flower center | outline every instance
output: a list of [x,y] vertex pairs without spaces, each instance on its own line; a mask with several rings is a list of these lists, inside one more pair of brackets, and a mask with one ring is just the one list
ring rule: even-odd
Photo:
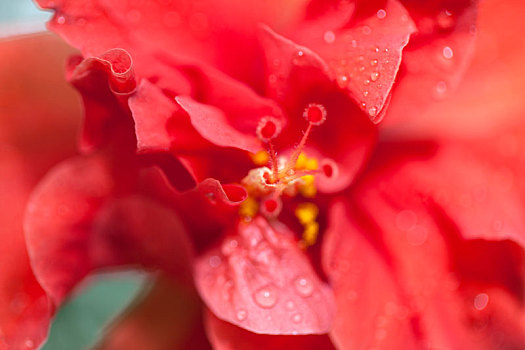
[[[278,119],[270,116],[264,117],[260,120],[256,132],[259,139],[267,144],[268,150],[256,153],[252,158],[255,164],[261,166],[251,170],[241,182],[248,192],[248,197],[242,204],[238,213],[246,220],[250,220],[258,214],[265,216],[268,220],[276,219],[280,214],[283,208],[283,198],[289,198],[300,195],[305,198],[314,198],[317,192],[316,181],[316,175],[331,177],[334,173],[333,166],[329,161],[323,160],[320,165],[316,158],[307,156],[304,150],[307,140],[314,126],[320,126],[326,119],[326,109],[321,104],[310,104],[304,109],[303,116],[309,124],[301,140],[289,157],[277,156],[272,140],[278,137],[282,129],[282,125]],[[296,206],[294,213],[300,223],[304,229],[301,244],[305,247],[315,243],[319,229],[317,221],[318,209],[316,205],[310,202],[303,202]]]

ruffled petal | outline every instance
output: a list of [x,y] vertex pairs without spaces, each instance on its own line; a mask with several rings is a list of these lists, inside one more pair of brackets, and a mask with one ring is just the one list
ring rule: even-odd
[[155,201],[139,194],[132,193],[125,187],[124,174],[116,177],[105,159],[99,156],[70,159],[63,163],[47,175],[34,192],[28,206],[25,222],[25,228],[31,262],[38,280],[55,305],[59,305],[65,297],[78,282],[94,269],[112,266],[139,264],[147,268],[161,268],[177,278],[187,278],[191,254],[191,247],[182,225],[174,212]]
[[330,288],[317,277],[307,258],[300,250],[291,233],[282,228],[273,228],[263,219],[259,217],[250,223],[239,223],[238,232],[222,241],[220,247],[212,249],[198,259],[195,269],[195,280],[200,294],[211,311],[219,318],[252,332],[266,334],[320,334],[328,332],[331,328],[334,311],[333,296]]
[[293,349],[313,349],[311,350],[321,349],[326,350],[335,349],[327,335],[266,335],[253,333],[221,320],[210,312],[206,312],[206,328],[208,337],[216,350],[240,350],[250,348],[261,348],[278,350]]

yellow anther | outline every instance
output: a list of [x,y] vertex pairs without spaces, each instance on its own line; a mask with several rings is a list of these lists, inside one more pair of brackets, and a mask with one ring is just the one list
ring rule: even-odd
[[305,166],[305,169],[308,170],[317,170],[319,166],[318,163],[317,159],[313,158],[308,158],[307,162]]
[[251,155],[252,161],[253,161],[255,165],[262,166],[268,164],[269,160],[269,156],[267,152],[263,150]]
[[247,197],[241,205],[240,204],[239,210],[239,214],[244,217],[247,217],[252,218],[257,214],[259,207],[258,202],[252,197]]
[[304,182],[305,185],[310,185],[314,184],[315,179],[314,175],[304,175],[306,176],[302,176],[301,178]]
[[295,210],[295,214],[299,221],[302,225],[306,225],[315,222],[316,219],[319,212],[318,208],[315,204],[311,203],[300,203]]
[[313,183],[311,184],[306,184],[299,187],[299,191],[302,196],[306,198],[311,198],[315,197],[317,193],[317,189],[315,185]]
[[315,244],[318,236],[319,230],[319,224],[316,222],[310,222],[305,226],[302,237],[302,241],[303,241],[305,246],[310,246]]
[[306,155],[303,153],[301,153],[298,157],[296,162],[295,169],[300,170],[305,170],[308,162],[308,159]]

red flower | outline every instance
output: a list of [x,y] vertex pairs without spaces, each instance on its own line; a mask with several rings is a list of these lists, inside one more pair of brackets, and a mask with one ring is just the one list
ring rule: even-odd
[[[380,122],[392,98],[392,121],[418,110],[431,98],[441,98],[454,86],[469,57],[475,8],[470,2],[387,2],[293,2],[275,12],[275,4],[259,5],[231,2],[159,2],[142,7],[132,2],[39,1],[57,11],[51,25],[87,57],[70,59],[67,79],[82,93],[86,117],[82,140],[83,155],[65,162],[52,170],[35,189],[27,209],[25,228],[33,272],[54,309],[83,277],[95,269],[133,264],[164,271],[168,280],[190,285],[193,277],[206,307],[206,333],[214,347],[411,348],[518,348],[522,342],[523,262],[522,165],[513,162],[516,154],[484,149],[474,142],[402,135],[400,127],[380,130],[369,121]],[[8,331],[6,342],[20,348],[22,331],[34,343],[41,342],[43,331],[20,327],[21,332]],[[126,320],[104,346],[127,347]],[[171,339],[152,337],[153,343],[143,347],[169,348]],[[519,138],[506,135],[498,144],[512,140],[510,148],[520,150]],[[270,162],[264,166],[263,143],[268,145]],[[170,294],[161,293],[162,305],[171,305]],[[302,129],[306,135],[294,149]],[[488,257],[502,266],[482,261]],[[141,319],[140,309],[130,317]]]

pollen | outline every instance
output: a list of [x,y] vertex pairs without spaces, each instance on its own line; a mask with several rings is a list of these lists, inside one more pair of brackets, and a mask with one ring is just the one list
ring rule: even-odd
[[306,225],[315,221],[317,217],[319,212],[318,208],[315,204],[306,202],[298,205],[295,211],[295,214],[299,221],[302,225]]
[[267,151],[263,150],[251,155],[252,160],[255,165],[262,166],[268,164],[270,158]]
[[257,213],[259,209],[259,205],[257,201],[252,197],[248,196],[242,203],[239,208],[239,215],[245,218],[254,218]]
[[319,231],[319,225],[316,221],[311,223],[307,224],[304,229],[302,237],[302,242],[301,242],[303,247],[306,247],[314,245],[316,243]]

